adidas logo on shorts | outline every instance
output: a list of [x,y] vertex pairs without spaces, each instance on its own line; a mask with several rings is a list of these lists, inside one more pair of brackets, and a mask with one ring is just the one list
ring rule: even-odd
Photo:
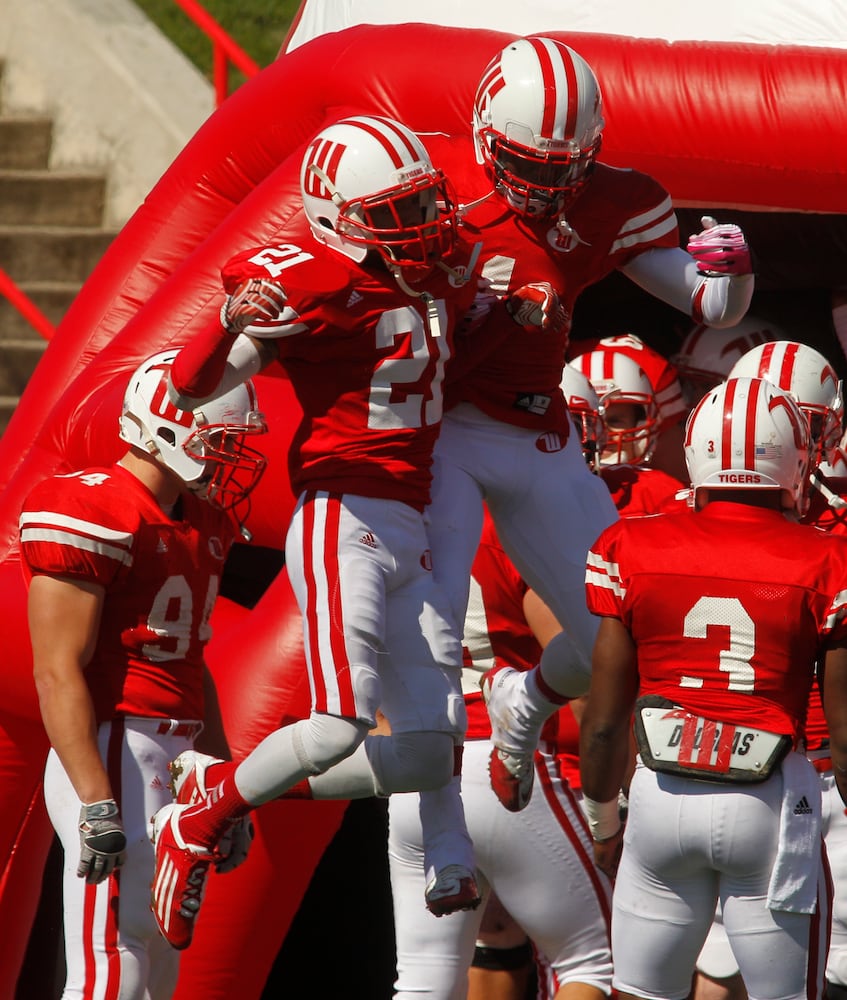
[[371,548],[376,549],[378,546],[377,542],[372,532],[366,532],[359,540],[360,543]]
[[793,810],[794,815],[799,815],[812,814],[813,810],[809,804],[807,799],[804,795],[796,804]]

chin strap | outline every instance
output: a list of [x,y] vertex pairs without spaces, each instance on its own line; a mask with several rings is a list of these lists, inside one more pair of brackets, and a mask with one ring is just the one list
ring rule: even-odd
[[412,289],[405,280],[399,268],[392,266],[391,271],[398,285],[407,295],[421,299],[426,308],[426,322],[431,336],[436,337],[441,336],[443,332],[436,300],[428,291],[418,292]]

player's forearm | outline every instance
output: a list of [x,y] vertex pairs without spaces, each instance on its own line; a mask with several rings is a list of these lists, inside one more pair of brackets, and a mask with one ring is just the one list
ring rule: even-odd
[[694,259],[682,248],[655,248],[639,255],[622,269],[623,273],[638,286],[666,303],[691,316],[696,322],[718,328],[729,327],[738,323],[747,312],[753,295],[755,280],[753,274],[706,276],[700,272]]
[[172,365],[168,388],[171,401],[182,410],[195,409],[207,400],[224,394],[259,373],[276,353],[272,341],[257,342],[245,334],[231,335],[217,327],[202,333],[179,351]]
[[97,747],[96,724],[92,701],[85,682],[73,676],[73,670],[68,670],[65,676],[36,670],[36,682],[42,719],[50,743],[57,754],[80,800],[85,803],[96,802],[113,797],[110,781]]

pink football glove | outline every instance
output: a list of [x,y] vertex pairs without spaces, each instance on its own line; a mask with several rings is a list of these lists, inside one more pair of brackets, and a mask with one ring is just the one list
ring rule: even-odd
[[253,324],[271,324],[276,322],[286,303],[285,293],[282,287],[267,279],[249,278],[240,282],[227,297],[221,309],[220,318],[221,324],[226,331],[233,334],[240,333]]
[[712,217],[706,216],[701,219],[704,231],[690,237],[686,250],[697,262],[699,273],[709,276],[750,274],[752,270],[750,251],[742,231],[739,226],[732,224],[719,224]]
[[515,291],[508,300],[506,307],[509,313],[518,324],[527,327],[533,326],[549,332],[559,333],[566,329],[568,324],[568,313],[561,304],[558,294],[549,282],[539,282],[524,285]]

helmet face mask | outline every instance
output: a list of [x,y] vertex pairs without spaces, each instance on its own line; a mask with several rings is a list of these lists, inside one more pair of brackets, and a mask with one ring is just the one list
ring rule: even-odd
[[426,276],[439,260],[451,254],[457,242],[457,199],[444,173],[433,166],[426,149],[415,134],[399,123],[383,118],[361,116],[349,118],[323,129],[308,147],[301,169],[301,190],[305,212],[316,239],[361,264],[371,251],[377,253],[391,270],[399,270],[413,280]]
[[247,446],[244,438],[266,432],[264,417],[256,408],[255,392],[251,382],[245,383],[216,399],[208,401],[193,412],[178,410],[168,398],[167,379],[178,349],[171,349],[146,359],[132,375],[125,393],[119,427],[121,439],[153,456],[158,463],[170,471],[193,493],[218,507],[230,509],[244,501],[257,484],[265,469],[266,461],[261,453]]
[[634,359],[620,351],[598,349],[576,357],[573,363],[590,381],[599,398],[605,433],[605,444],[601,451],[599,462],[601,466],[624,464],[644,464],[650,462],[657,443],[660,425],[659,411],[654,390],[647,375]]
[[792,395],[768,380],[748,377],[731,377],[703,397],[688,417],[685,436],[685,457],[693,492],[695,506],[702,506],[710,490],[780,491],[783,508],[803,515],[808,503],[807,493],[810,445],[807,423]]
[[600,148],[604,123],[600,87],[590,67],[574,50],[551,39],[538,37],[515,40],[491,61],[481,77],[474,102],[473,127],[478,162],[482,163],[500,195],[506,200],[514,212],[531,217],[547,218],[557,215],[577,195],[588,178]]
[[603,409],[596,391],[586,376],[571,363],[564,365],[561,386],[572,422],[579,434],[583,455],[589,467],[595,472],[600,472],[600,455],[606,445],[606,432],[603,417]]

